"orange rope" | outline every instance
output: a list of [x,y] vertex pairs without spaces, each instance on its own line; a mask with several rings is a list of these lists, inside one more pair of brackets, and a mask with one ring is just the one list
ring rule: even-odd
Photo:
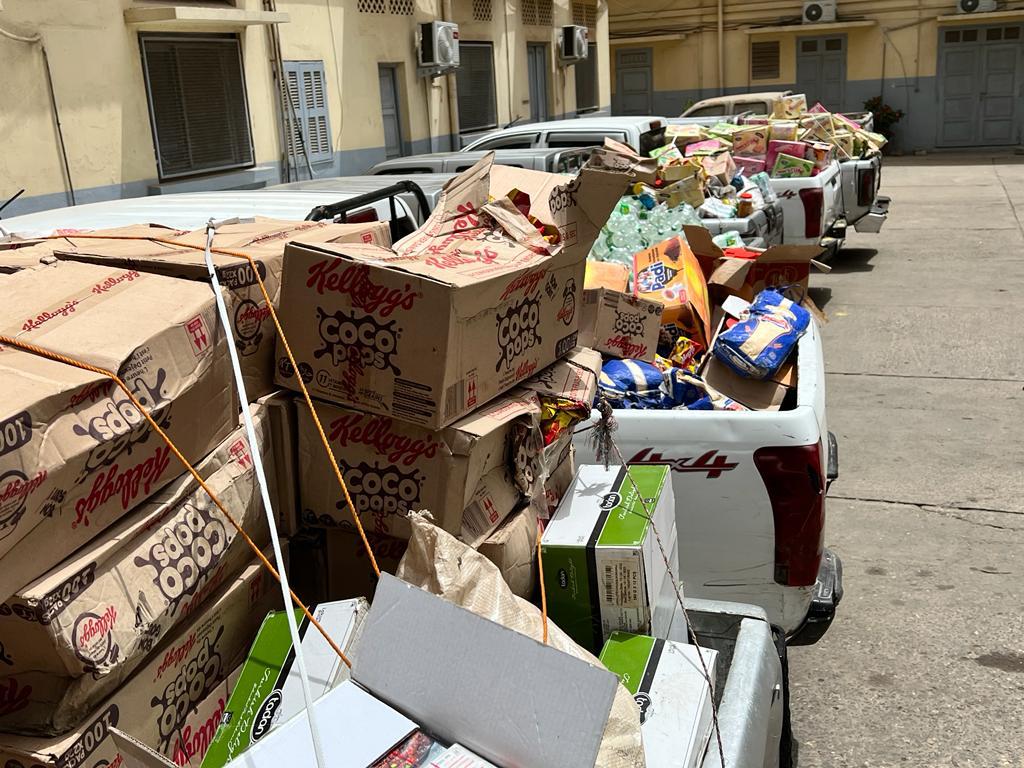
[[[245,259],[250,264],[292,368],[317,430],[323,446],[349,509],[375,574],[379,578],[381,573],[371,546],[340,470],[331,450],[327,437],[306,386],[298,372],[298,366],[271,300],[254,259],[246,252],[215,248],[211,248],[210,252]],[[127,235],[106,235],[91,233],[50,236],[42,239],[97,239],[120,240],[147,240],[177,247],[189,248],[205,252],[206,247],[181,242],[168,238],[131,236]]]
[[540,588],[541,606],[542,624],[543,644],[548,645],[548,627],[547,606],[546,589],[544,581],[543,561],[541,555],[541,547],[543,531],[541,526],[538,524],[536,539],[536,550],[538,566],[538,579]]
[[[0,345],[8,345],[42,357],[87,371],[108,377],[119,387],[181,462],[199,485],[207,494],[220,511],[228,520],[256,555],[266,569],[280,582],[280,575],[260,549],[226,508],[194,468],[122,380],[113,372],[43,348],[0,334]],[[305,616],[319,631],[331,647],[347,666],[352,667],[351,662],[296,594],[290,590],[291,597],[296,606],[301,609]]]

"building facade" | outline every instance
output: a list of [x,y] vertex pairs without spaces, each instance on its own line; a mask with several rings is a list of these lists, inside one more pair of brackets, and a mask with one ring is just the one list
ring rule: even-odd
[[[259,187],[289,180],[357,174],[391,156],[457,148],[466,138],[513,121],[550,119],[611,109],[606,0],[208,0],[203,2],[148,0],[2,0],[0,24],[0,204],[23,188],[25,192],[0,215],[11,216],[70,204],[170,192]],[[443,19],[459,23],[461,66],[452,73],[433,76],[419,69],[417,49],[420,23]],[[575,23],[589,27],[590,54],[585,61],[568,66],[558,58],[559,28]]]
[[904,151],[1020,145],[1024,126],[1022,52],[1024,48],[1024,3],[980,2],[975,13],[962,13],[959,0],[817,0],[822,20],[813,23],[803,17],[807,2],[772,0],[633,0],[612,4],[610,17],[613,112],[677,116],[696,101],[716,95],[792,89],[835,110],[860,111],[873,96],[905,115],[895,128],[895,147]]

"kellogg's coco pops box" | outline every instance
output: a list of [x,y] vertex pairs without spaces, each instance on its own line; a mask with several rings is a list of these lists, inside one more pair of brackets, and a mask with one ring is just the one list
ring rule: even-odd
[[[189,475],[183,475],[93,542],[37,580],[22,588],[0,608],[0,633],[8,663],[0,671],[0,680],[18,680],[28,673],[33,682],[23,707],[0,713],[0,727],[41,727],[37,712],[61,707],[65,697],[97,701],[114,689],[158,643],[199,612],[206,600],[247,566],[253,554],[236,530]],[[237,429],[197,467],[206,482],[259,547],[268,544],[269,534],[251,451],[243,429]],[[269,451],[271,418],[266,406],[253,406],[254,424],[273,498],[278,496],[273,452]]]
[[[171,754],[191,713],[223,681],[246,651],[267,612],[280,605],[280,593],[268,572],[254,560],[216,593],[173,634],[132,665],[132,672],[115,690],[98,697],[94,691],[73,689],[48,708],[35,707],[35,715],[30,721],[25,715],[17,729],[25,738],[0,733],[0,754],[16,751],[22,754],[51,755],[71,754],[102,743],[105,733],[94,731],[91,739],[85,737],[87,724],[100,720],[127,733],[164,754]],[[88,761],[56,760],[56,765],[96,766],[98,757]],[[17,682],[22,688],[32,686],[32,677],[22,676]],[[71,748],[79,736],[85,741],[79,748]],[[4,731],[14,732],[5,715]],[[10,679],[1,684],[6,691],[13,688]],[[135,617],[117,616],[116,621],[133,621]]]
[[[0,600],[5,599],[65,558],[181,474],[183,467],[126,395],[109,378],[8,346],[0,348],[0,541]],[[238,407],[224,335],[217,322],[214,297],[208,285],[123,269],[60,261],[41,269],[24,271],[4,278],[4,300],[0,306],[0,333],[117,373],[190,462],[198,462],[236,427]]]
[[299,366],[295,371],[278,345],[277,383],[296,389],[299,376],[313,394],[334,402],[436,429],[449,425],[571,351],[577,341],[585,258],[599,226],[626,187],[626,173],[585,168],[577,178],[491,166],[489,156],[450,182],[426,224],[390,249],[362,245],[290,243],[286,248],[281,301],[282,322]]

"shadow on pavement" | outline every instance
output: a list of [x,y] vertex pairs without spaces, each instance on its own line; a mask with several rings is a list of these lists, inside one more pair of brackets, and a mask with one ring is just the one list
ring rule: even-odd
[[824,309],[831,299],[833,291],[830,287],[808,287],[807,292],[809,297],[819,309]]
[[834,273],[870,272],[875,267],[869,262],[878,254],[878,250],[873,248],[844,248],[828,262]]

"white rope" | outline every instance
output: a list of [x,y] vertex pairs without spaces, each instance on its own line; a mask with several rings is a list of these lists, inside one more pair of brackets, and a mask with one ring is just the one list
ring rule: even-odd
[[205,258],[222,326],[225,330],[237,390],[241,399],[242,415],[270,532],[276,567],[280,576],[279,582],[289,629],[307,712],[307,718],[318,768],[326,768],[319,732],[315,719],[313,700],[300,637],[293,608],[290,589],[261,455],[249,407],[232,328],[213,261],[211,250],[217,224],[211,219],[207,225]]

